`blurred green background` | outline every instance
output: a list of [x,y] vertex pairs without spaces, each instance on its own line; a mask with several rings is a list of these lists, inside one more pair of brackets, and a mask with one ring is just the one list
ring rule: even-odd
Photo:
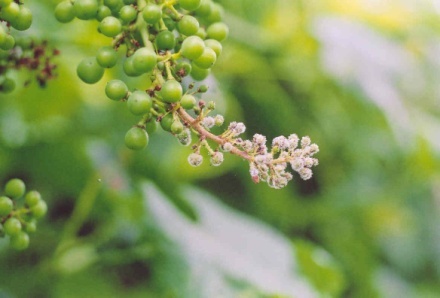
[[[47,40],[60,51],[58,77],[42,89],[33,84],[0,98],[0,181],[17,176],[42,193],[49,206],[49,214],[32,237],[30,248],[23,252],[10,251],[6,240],[0,240],[0,297],[440,297],[440,2],[436,0],[344,1],[277,0],[222,0],[230,36],[208,82],[210,89],[203,99],[214,100],[227,121],[243,121],[247,126],[247,137],[259,132],[271,138],[292,133],[307,135],[320,146],[319,164],[309,182],[296,177],[284,190],[273,190],[263,183],[256,185],[251,180],[247,163],[234,156],[226,156],[226,162],[219,168],[210,167],[207,162],[200,168],[191,168],[185,160],[191,149],[180,146],[174,138],[160,129],[151,137],[149,147],[140,153],[124,148],[123,135],[136,120],[124,107],[105,98],[104,83],[113,78],[125,78],[131,87],[142,87],[146,78],[128,80],[119,68],[108,72],[97,85],[84,85],[75,75],[76,64],[84,57],[94,55],[99,47],[111,41],[96,32],[97,23],[78,21],[65,25],[58,24],[51,12],[58,1],[27,1],[34,14],[34,24],[25,34]],[[16,79],[23,83],[30,74],[16,73]]]

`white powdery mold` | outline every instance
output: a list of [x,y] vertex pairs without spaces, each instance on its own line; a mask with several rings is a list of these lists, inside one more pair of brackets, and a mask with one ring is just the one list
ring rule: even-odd
[[224,157],[222,153],[220,152],[214,152],[211,156],[210,161],[211,165],[216,166],[218,166],[222,164],[224,160]]
[[201,125],[208,129],[213,127],[215,124],[215,119],[213,117],[209,116],[202,119],[204,120],[201,121]]

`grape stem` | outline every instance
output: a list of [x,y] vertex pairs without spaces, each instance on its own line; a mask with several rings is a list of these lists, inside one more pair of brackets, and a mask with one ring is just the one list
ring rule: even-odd
[[[209,139],[215,142],[220,145],[224,145],[227,141],[220,137],[211,133],[204,128],[197,119],[195,119],[190,115],[181,107],[177,111],[179,116],[183,121],[187,123],[196,131],[200,134],[201,138]],[[239,149],[234,146],[229,153],[242,157],[250,162],[254,162],[254,157],[243,151]]]

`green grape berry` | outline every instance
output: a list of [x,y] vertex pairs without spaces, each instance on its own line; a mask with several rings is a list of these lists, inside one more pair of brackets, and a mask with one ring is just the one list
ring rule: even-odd
[[34,233],[37,229],[37,221],[34,219],[31,220],[25,223],[24,230],[28,233]]
[[154,24],[158,22],[162,17],[162,10],[160,6],[153,4],[148,4],[143,8],[142,12],[142,16],[146,23],[147,22],[149,24]]
[[175,37],[173,33],[167,30],[165,30],[161,32],[156,36],[156,45],[159,50],[170,50],[174,48],[175,44]]
[[152,50],[148,48],[144,47],[139,49],[134,53],[133,58],[133,66],[136,72],[143,73],[150,72],[156,66],[157,62],[157,57],[156,53]]
[[16,85],[15,81],[14,80],[9,78],[5,78],[3,82],[0,85],[0,91],[4,93],[9,93],[13,91],[15,89]]
[[120,20],[115,17],[111,16],[106,16],[100,23],[98,27],[99,32],[108,37],[114,37],[119,34],[122,30],[122,25],[120,21]]
[[142,115],[148,113],[152,107],[153,102],[149,95],[146,92],[137,90],[132,93],[128,98],[127,102],[128,108],[132,114],[137,115]]
[[31,213],[36,219],[43,217],[47,212],[47,205],[45,201],[41,200],[38,203],[31,207],[30,208]]
[[195,14],[198,16],[205,17],[209,16],[209,15],[211,12],[211,7],[212,3],[211,0],[202,0],[200,6],[195,10]]
[[216,54],[217,59],[221,54],[222,52],[222,47],[221,43],[217,40],[213,39],[208,39],[204,41],[206,47],[213,49]]
[[82,20],[89,20],[94,18],[97,14],[99,6],[97,0],[75,0],[73,6],[74,6],[74,10],[76,17]]
[[200,0],[179,0],[180,7],[186,10],[191,11],[196,10],[200,6],[202,1]]
[[165,25],[169,31],[173,31],[176,27],[176,22],[172,19],[169,17],[163,17],[163,21]]
[[208,77],[208,76],[210,73],[210,69],[205,69],[201,68],[194,64],[192,65],[191,76],[192,78],[197,81],[201,81]]
[[15,199],[20,197],[24,195],[26,188],[24,182],[20,179],[16,178],[8,181],[5,186],[5,195],[11,198]]
[[98,21],[102,21],[104,18],[112,15],[111,9],[108,7],[104,5],[100,5],[102,6],[99,6],[96,18]]
[[156,121],[151,120],[145,124],[145,128],[148,134],[150,134],[154,133],[157,129],[157,125]]
[[199,67],[203,69],[208,69],[212,67],[216,61],[217,57],[216,58],[216,54],[212,48],[206,47],[204,50],[203,54],[198,58],[193,61],[194,64]]
[[70,22],[75,18],[75,14],[74,7],[72,2],[68,0],[66,0],[61,2],[56,6],[54,14],[55,14],[55,17],[58,21],[62,23],[66,23]]
[[108,68],[110,68],[116,65],[118,58],[118,54],[116,50],[113,47],[109,46],[104,46],[99,49],[97,53],[96,59],[98,63],[101,67]]
[[10,246],[18,250],[22,250],[26,249],[29,245],[30,239],[29,241],[29,237],[27,233],[23,231],[19,231],[18,233],[10,237]]
[[128,92],[128,88],[126,84],[122,81],[120,80],[112,80],[106,83],[105,92],[107,96],[108,97],[113,100],[120,100],[126,97],[126,96]]
[[181,85],[178,81],[174,80],[168,80],[163,84],[160,93],[164,102],[172,103],[179,102],[182,96],[183,91]]
[[8,215],[13,209],[13,204],[12,200],[8,197],[4,196],[1,196],[0,199],[0,217]]
[[205,45],[203,41],[200,37],[196,36],[190,36],[185,39],[182,44],[180,51],[183,56],[187,58],[192,60],[196,59],[202,55],[205,48]]
[[103,76],[104,72],[104,68],[101,67],[98,63],[95,57],[89,57],[85,58],[78,64],[77,69],[77,74],[80,79],[84,82],[88,84],[93,84],[99,81]]
[[119,18],[126,24],[131,22],[135,20],[137,15],[137,11],[136,10],[133,6],[129,5],[126,5],[122,7],[119,12]]
[[129,57],[128,57],[124,60],[123,67],[124,72],[127,76],[134,77],[139,76],[143,73],[137,71],[134,65],[134,60],[133,55]]
[[205,20],[210,24],[214,23],[219,22],[223,19],[224,11],[223,7],[220,4],[216,3],[212,3],[210,9],[211,7],[209,15],[205,17]]
[[174,120],[170,128],[172,133],[175,134],[179,134],[183,131],[184,127],[182,123],[178,120],[175,121]]
[[25,201],[27,206],[31,207],[36,205],[36,204],[42,200],[41,195],[38,191],[32,190],[34,191],[29,191],[25,196]]
[[0,42],[0,49],[8,51],[9,50],[13,48],[15,44],[15,40],[13,36],[11,35],[6,35],[6,36],[3,41],[4,42]]
[[125,144],[129,149],[136,150],[140,150],[145,148],[148,144],[148,142],[149,138],[147,133],[144,129],[137,127],[133,127],[129,130],[128,130],[125,136]]
[[180,102],[181,106],[185,109],[190,110],[188,109],[193,109],[196,105],[196,100],[194,96],[189,94],[185,94],[182,98]]
[[168,114],[163,117],[162,118],[160,122],[161,127],[166,131],[171,132],[171,127],[174,122],[174,118],[172,114]]
[[187,36],[194,35],[198,32],[199,28],[199,23],[195,17],[188,15],[186,15],[182,17],[182,19],[177,23],[177,27],[180,33]]
[[217,22],[212,24],[207,28],[207,33],[209,38],[221,41],[225,40],[228,36],[229,32],[229,28],[228,27],[225,23],[221,22]]
[[189,62],[185,61],[181,61],[176,65],[175,69],[176,75],[177,73],[180,77],[184,77],[190,74],[191,70],[191,65]]
[[1,12],[1,18],[2,18],[7,21],[11,22],[16,19],[17,19],[20,12],[20,6],[15,2],[10,2],[9,5],[2,7]]
[[10,217],[4,222],[3,227],[5,233],[10,236],[16,235],[21,231],[22,227],[21,223],[18,219],[14,217]]
[[114,11],[119,9],[119,8],[123,6],[123,4],[124,4],[122,0],[104,0],[103,2],[105,6],[109,7],[110,9]]

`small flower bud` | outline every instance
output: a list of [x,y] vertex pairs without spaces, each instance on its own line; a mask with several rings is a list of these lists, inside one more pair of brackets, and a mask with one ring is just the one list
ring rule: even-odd
[[222,164],[224,160],[224,157],[222,153],[220,152],[214,152],[211,157],[210,160],[211,165],[216,166],[218,166]]
[[215,125],[218,126],[222,126],[224,122],[224,117],[221,115],[216,115],[214,119],[215,119]]
[[201,125],[208,129],[213,127],[215,124],[215,119],[213,117],[209,116],[202,119],[204,120],[201,121]]
[[229,152],[233,149],[233,145],[229,142],[227,142],[221,146],[221,149],[225,152]]
[[308,136],[304,136],[303,138],[302,136],[301,143],[301,147],[304,148],[307,146],[309,146],[311,143],[311,141],[309,137]]
[[214,101],[210,101],[209,103],[208,101],[207,107],[208,109],[213,110],[215,109],[215,102]]
[[188,157],[188,161],[191,166],[196,167],[201,165],[203,161],[203,159],[202,155],[195,153],[191,153]]
[[189,129],[187,128],[185,128],[180,134],[176,135],[177,138],[181,145],[186,146],[190,145],[192,140],[191,137],[191,133]]
[[307,180],[311,178],[313,173],[312,174],[312,170],[308,168],[302,168],[299,172],[300,176],[303,180]]

